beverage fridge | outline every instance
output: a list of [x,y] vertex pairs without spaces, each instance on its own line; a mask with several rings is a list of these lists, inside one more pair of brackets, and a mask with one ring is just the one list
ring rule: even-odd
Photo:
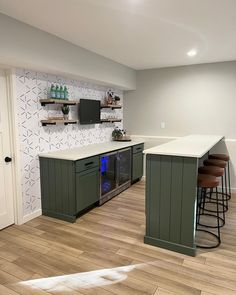
[[101,183],[100,198],[99,203],[100,205],[126,189],[131,185],[131,148],[127,148],[125,149],[105,154],[100,156],[100,179]]

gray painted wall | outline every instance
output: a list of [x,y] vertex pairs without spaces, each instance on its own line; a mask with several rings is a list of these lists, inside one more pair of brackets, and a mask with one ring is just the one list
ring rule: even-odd
[[[124,103],[124,126],[131,134],[140,135],[165,136],[182,136],[195,133],[208,134],[221,134],[226,136],[226,138],[236,139],[236,61],[229,62],[188,66],[180,67],[137,71],[137,90],[125,92]],[[166,128],[161,128],[161,122],[165,122]]]
[[[236,61],[231,62],[217,63],[158,69],[137,71],[137,90],[125,92],[124,99],[124,128],[137,139],[142,139],[146,141],[145,148],[158,145],[173,139],[173,138],[190,134],[221,134],[225,136],[226,140],[216,146],[212,152],[229,153],[231,160],[231,182],[234,192],[236,192]],[[162,129],[160,125],[162,121],[166,123],[166,128]]]
[[0,14],[0,38],[1,42],[0,51],[0,63],[3,65],[9,65],[43,71],[73,78],[80,79],[117,87],[121,89],[135,89],[136,79],[136,72],[132,69],[72,44],[55,36],[18,21],[3,14]]

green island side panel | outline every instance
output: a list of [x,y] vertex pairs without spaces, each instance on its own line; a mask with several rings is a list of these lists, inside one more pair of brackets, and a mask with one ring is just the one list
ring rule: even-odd
[[195,222],[196,198],[197,176],[198,158],[179,157],[160,155],[152,155],[148,154],[146,161],[146,235],[144,239],[145,243],[157,246],[171,250],[194,256],[196,251],[195,240]]

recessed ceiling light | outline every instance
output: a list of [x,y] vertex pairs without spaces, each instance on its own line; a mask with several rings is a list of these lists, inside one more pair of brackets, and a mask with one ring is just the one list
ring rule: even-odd
[[192,57],[197,55],[197,50],[193,49],[189,51],[188,50],[187,55],[190,57]]

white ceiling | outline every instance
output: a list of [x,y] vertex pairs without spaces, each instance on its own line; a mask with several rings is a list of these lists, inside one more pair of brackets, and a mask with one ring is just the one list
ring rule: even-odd
[[[0,0],[0,11],[19,20],[58,36],[68,41],[135,69],[142,69],[202,63],[231,60],[236,60],[236,0],[32,0]],[[189,57],[186,53],[192,49],[196,49],[199,53],[193,57]]]

